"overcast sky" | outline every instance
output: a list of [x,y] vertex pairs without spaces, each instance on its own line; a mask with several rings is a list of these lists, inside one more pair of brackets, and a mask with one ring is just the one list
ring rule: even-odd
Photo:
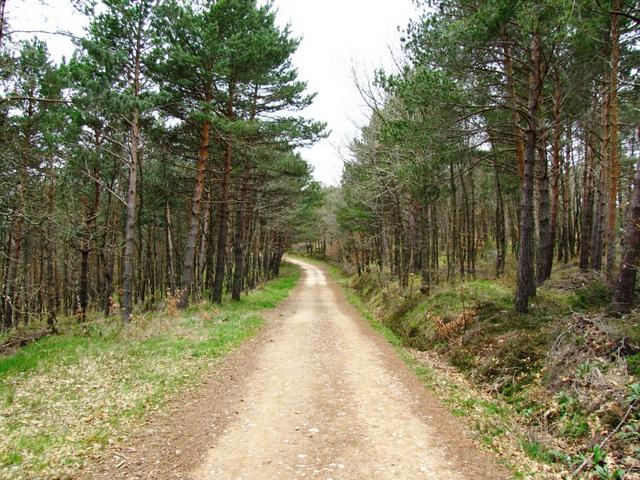
[[[332,133],[329,138],[302,152],[303,157],[313,165],[315,178],[326,184],[339,184],[342,167],[341,153],[346,154],[344,147],[357,133],[357,126],[364,124],[366,110],[354,84],[351,72],[354,66],[362,75],[370,74],[381,65],[393,69],[393,57],[391,52],[400,49],[398,27],[404,28],[416,12],[411,0],[274,0],[281,24],[290,23],[294,35],[303,38],[294,60],[302,79],[308,82],[311,91],[317,92],[316,103],[305,112],[307,116],[326,122]],[[7,14],[13,30],[64,30],[81,35],[84,24],[83,18],[74,13],[67,0],[7,0]],[[56,57],[69,56],[73,49],[69,40],[58,36],[48,38],[51,52]]]

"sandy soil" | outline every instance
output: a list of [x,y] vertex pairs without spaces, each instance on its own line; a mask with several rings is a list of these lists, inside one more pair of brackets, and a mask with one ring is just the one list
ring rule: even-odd
[[115,447],[94,470],[95,478],[139,478],[208,480],[219,479],[404,479],[500,479],[509,477],[489,454],[470,440],[459,421],[450,415],[407,369],[389,344],[372,330],[346,300],[343,293],[321,268],[292,259],[305,272],[289,299],[271,314],[267,328],[221,364],[202,387],[176,402],[165,414],[151,420],[145,429],[123,446]]

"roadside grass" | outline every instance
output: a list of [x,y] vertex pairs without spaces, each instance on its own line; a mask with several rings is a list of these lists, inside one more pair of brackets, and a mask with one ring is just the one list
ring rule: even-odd
[[[395,349],[404,362],[439,399],[453,415],[465,418],[465,423],[484,447],[500,455],[500,460],[512,473],[514,479],[526,479],[545,478],[552,470],[551,464],[559,460],[562,454],[530,440],[524,430],[514,420],[517,413],[513,406],[477,388],[456,368],[446,363],[434,352],[422,351],[407,346],[407,341],[400,336],[375,312],[378,299],[370,294],[364,302],[359,292],[350,286],[352,279],[334,265],[317,261],[324,266],[343,289],[349,301],[371,325],[373,329],[382,335]],[[462,311],[464,301],[443,289],[425,301],[413,306],[405,315],[409,317],[423,315],[431,308],[444,313],[458,313]],[[510,296],[506,286],[489,284],[485,281],[474,281],[468,286],[468,296],[483,301],[497,301],[501,307],[508,308]],[[449,299],[452,303],[447,307]]]
[[260,312],[274,307],[287,296],[299,278],[299,269],[286,263],[282,269],[281,276],[245,296],[238,302],[226,301],[221,307],[202,302],[173,317],[164,312],[141,315],[134,318],[131,325],[124,327],[114,318],[98,320],[89,328],[70,328],[62,334],[46,337],[0,359],[0,478],[22,479],[43,478],[71,478],[85,461],[106,445],[120,438],[149,413],[160,408],[171,397],[183,389],[196,384],[215,362],[257,331],[264,322]]
[[[420,295],[415,288],[420,276],[411,277],[408,289],[402,291],[389,274],[373,271],[356,277],[330,264],[330,273],[344,289],[349,300],[362,314],[396,349],[405,362],[455,415],[465,418],[465,423],[485,447],[497,453],[516,479],[566,478],[607,434],[613,435],[607,446],[609,455],[590,469],[624,470],[627,478],[640,478],[640,414],[624,417],[625,411],[633,406],[629,393],[640,375],[640,356],[636,346],[640,344],[640,314],[634,312],[621,318],[610,318],[605,313],[612,297],[601,273],[581,271],[577,264],[559,265],[532,301],[528,314],[515,313],[513,301],[513,278],[471,280],[439,284],[427,295]],[[583,476],[590,479],[594,472],[587,469]],[[618,423],[624,426],[615,434]]]
[[[348,280],[335,266],[328,266],[329,270],[334,279],[343,287],[348,300],[370,324],[374,330],[384,337],[393,347],[408,367],[417,375],[427,388],[431,389],[453,415],[467,418],[467,423],[483,445],[490,450],[504,454],[507,450],[505,443],[512,442],[516,439],[524,440],[516,425],[510,419],[513,410],[507,405],[489,398],[486,394],[475,389],[461,375],[450,368],[448,369],[433,356],[423,356],[424,352],[405,347],[401,338],[389,327],[376,318],[368,307],[352,289],[347,288]],[[511,455],[501,458],[502,463],[513,472],[513,479],[535,478],[536,473],[541,467],[538,462],[532,461],[522,452],[514,452],[510,449]]]

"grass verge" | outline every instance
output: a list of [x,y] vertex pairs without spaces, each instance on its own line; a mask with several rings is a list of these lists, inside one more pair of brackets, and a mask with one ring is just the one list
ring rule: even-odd
[[130,326],[123,328],[113,319],[106,319],[92,324],[90,328],[75,328],[63,334],[44,338],[6,357],[0,357],[0,479],[71,478],[85,461],[106,445],[140,422],[144,416],[159,408],[173,395],[198,381],[219,359],[257,331],[263,323],[261,311],[272,308],[287,297],[299,277],[299,269],[286,263],[282,269],[281,276],[236,302],[217,306],[202,302],[173,317],[160,313],[144,315],[135,318]]
[[[498,454],[501,462],[512,472],[514,479],[524,479],[547,478],[552,470],[542,458],[534,459],[528,451],[537,446],[536,452],[546,458],[561,454],[557,452],[544,450],[542,446],[532,444],[518,424],[512,421],[515,412],[510,405],[495,398],[476,388],[455,368],[448,365],[432,352],[420,351],[409,347],[389,326],[382,322],[349,284],[351,279],[335,266],[321,262],[317,262],[325,267],[343,289],[348,300],[370,324],[372,328],[384,337],[395,349],[404,362],[439,399],[453,415],[464,418],[466,424],[483,447]],[[442,298],[436,297],[434,303],[441,304]]]

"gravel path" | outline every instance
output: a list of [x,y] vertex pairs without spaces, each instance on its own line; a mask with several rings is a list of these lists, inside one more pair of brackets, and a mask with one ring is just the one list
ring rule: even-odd
[[191,398],[175,407],[172,413],[154,421],[129,447],[130,457],[125,469],[111,465],[120,458],[105,463],[99,478],[185,478],[197,480],[242,479],[426,479],[499,479],[508,477],[489,455],[469,440],[458,420],[448,414],[405,366],[390,346],[366,324],[347,302],[342,292],[321,268],[296,260],[288,260],[302,267],[304,273],[289,299],[271,315],[269,325],[261,335],[229,358]]

